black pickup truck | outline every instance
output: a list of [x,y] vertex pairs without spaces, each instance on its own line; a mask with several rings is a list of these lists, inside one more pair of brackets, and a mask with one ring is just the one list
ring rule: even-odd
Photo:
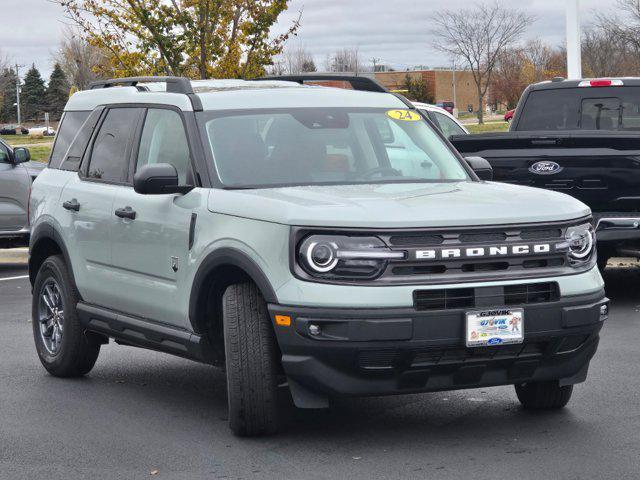
[[531,85],[524,91],[513,118],[509,132],[503,133],[451,137],[451,141],[464,156],[479,156],[487,159],[493,168],[494,180],[560,191],[575,197],[591,207],[598,232],[598,254],[600,267],[604,267],[608,258],[614,256],[640,257],[640,77],[590,80],[568,80],[558,79]]

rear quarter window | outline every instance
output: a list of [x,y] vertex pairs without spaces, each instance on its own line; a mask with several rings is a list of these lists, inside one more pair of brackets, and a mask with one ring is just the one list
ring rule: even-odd
[[50,158],[49,163],[49,168],[58,169],[60,166],[71,143],[80,128],[89,116],[90,111],[74,111],[70,112],[65,112],[61,120]]

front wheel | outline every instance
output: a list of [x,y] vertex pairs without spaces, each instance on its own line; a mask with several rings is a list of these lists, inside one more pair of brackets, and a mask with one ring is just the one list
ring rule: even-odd
[[278,430],[277,390],[278,358],[276,341],[265,301],[255,284],[251,283],[244,283],[229,286],[223,295],[223,317],[229,415],[229,426],[236,435],[245,436],[272,434]]
[[79,300],[79,295],[73,284],[64,259],[58,255],[46,258],[37,274],[33,289],[32,308],[32,325],[36,349],[41,363],[50,374],[60,377],[75,377],[84,375],[93,368],[100,351],[100,341],[82,327],[77,314],[76,305]]
[[574,385],[560,386],[558,381],[549,381],[547,382],[534,382],[516,385],[515,386],[516,393],[519,400],[526,409],[539,410],[546,410],[559,409],[565,407],[571,398]]

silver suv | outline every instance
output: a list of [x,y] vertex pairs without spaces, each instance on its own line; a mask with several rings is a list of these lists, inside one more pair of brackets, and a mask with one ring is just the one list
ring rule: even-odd
[[609,307],[597,265],[589,207],[561,193],[490,182],[491,170],[482,158],[462,159],[432,123],[403,98],[389,93],[306,86],[284,81],[190,81],[181,77],[111,79],[70,97],[48,168],[36,179],[31,198],[32,232],[29,263],[33,294],[33,328],[37,352],[44,367],[56,377],[80,376],[92,370],[102,345],[109,341],[166,352],[226,368],[231,429],[241,435],[273,433],[278,426],[277,385],[287,385],[296,406],[304,408],[326,407],[331,397],[409,393],[512,384],[525,408],[562,408],[569,400],[574,384],[584,381]]
[[32,182],[44,167],[44,164],[31,162],[29,150],[22,147],[12,148],[0,139],[0,248],[8,248],[28,245],[30,231],[28,213],[28,205]]

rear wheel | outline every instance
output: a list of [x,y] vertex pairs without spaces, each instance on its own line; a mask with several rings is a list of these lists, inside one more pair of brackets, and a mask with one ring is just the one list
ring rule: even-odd
[[275,433],[278,427],[277,395],[277,385],[278,365],[276,341],[265,301],[254,283],[243,283],[228,287],[223,297],[223,316],[229,414],[229,426],[236,435],[247,436],[270,434]]
[[525,408],[536,410],[546,410],[559,409],[565,407],[569,401],[571,397],[574,385],[560,386],[557,380],[547,382],[534,382],[516,385],[515,388],[518,399]]
[[32,326],[37,353],[42,364],[51,375],[62,377],[75,377],[84,375],[92,369],[97,359],[100,349],[100,340],[92,334],[87,333],[80,323],[76,309],[79,299],[79,295],[72,282],[63,258],[57,255],[46,258],[39,270],[34,284],[32,302]]

